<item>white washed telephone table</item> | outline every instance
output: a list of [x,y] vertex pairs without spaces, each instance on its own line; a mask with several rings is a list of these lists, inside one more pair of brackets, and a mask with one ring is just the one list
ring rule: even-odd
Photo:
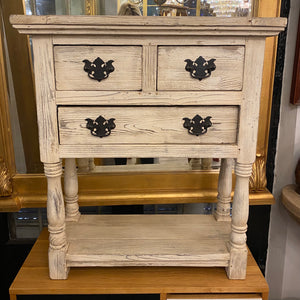
[[[257,133],[265,38],[276,35],[285,28],[286,18],[266,18],[160,17],[57,16],[19,16],[11,16],[11,22],[18,32],[32,35],[41,160],[48,180],[48,193],[47,210],[50,236],[49,257],[50,279],[67,279],[69,267],[96,266],[225,266],[229,279],[242,279],[246,277],[247,254],[246,237],[249,201],[249,179],[256,152]],[[200,215],[137,215],[133,216],[101,215],[80,215],[78,210],[77,181],[75,158],[85,157],[215,157],[222,158],[219,180],[217,209],[214,216]],[[230,213],[231,173],[234,158],[236,181],[231,218]],[[63,196],[61,184],[62,158],[65,158],[65,187]]]

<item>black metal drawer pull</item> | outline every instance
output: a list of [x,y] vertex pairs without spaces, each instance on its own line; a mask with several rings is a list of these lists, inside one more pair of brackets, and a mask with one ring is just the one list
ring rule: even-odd
[[200,56],[194,61],[190,60],[192,59],[187,59],[185,60],[186,64],[185,69],[186,71],[190,72],[191,77],[194,78],[199,79],[200,81],[205,78],[207,78],[211,76],[211,72],[215,70],[216,66],[214,62],[217,59],[213,59],[213,58],[208,61],[207,61],[201,56]]
[[95,120],[88,118],[84,120],[87,121],[86,128],[90,130],[92,135],[95,136],[100,137],[100,138],[108,136],[111,134],[111,130],[113,130],[116,126],[114,122],[115,119],[113,118],[107,120],[102,116],[101,115]]
[[100,58],[98,57],[92,62],[86,59],[82,61],[85,63],[84,67],[84,71],[87,72],[89,77],[100,82],[101,80],[106,79],[109,75],[111,73],[114,71],[114,66],[111,64],[115,61],[111,60],[105,62]]
[[184,122],[183,127],[187,129],[189,134],[198,136],[206,133],[208,128],[212,126],[212,122],[209,120],[213,117],[209,116],[208,116],[204,119],[200,116],[198,114],[194,116],[193,119],[185,118],[183,118]]

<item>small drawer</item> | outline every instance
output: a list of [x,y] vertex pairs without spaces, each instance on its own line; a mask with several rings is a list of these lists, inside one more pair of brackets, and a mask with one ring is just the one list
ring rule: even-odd
[[[214,91],[219,90],[241,90],[243,81],[244,59],[244,46],[170,46],[162,46],[158,48],[158,71],[157,90],[189,90],[191,91],[210,90]],[[195,67],[195,63],[202,66],[199,62],[207,62],[214,58],[213,64],[216,66],[214,70],[209,70],[200,68],[196,69],[192,67],[194,73],[196,78],[192,77],[190,72],[186,70],[189,64]],[[200,80],[197,77],[202,74],[207,77]],[[206,73],[210,72],[210,76]]]
[[[54,51],[56,82],[56,90],[79,90],[83,91],[92,90],[141,90],[142,82],[142,47],[138,46],[55,46]],[[101,74],[105,69],[101,64],[101,60],[106,63],[112,59],[113,72],[108,73],[108,77],[98,81],[99,76],[89,75],[84,69],[85,65],[92,64],[99,57],[100,59],[92,66],[95,66],[97,74]],[[90,72],[95,72],[93,68]],[[91,77],[97,78],[92,79]],[[82,61],[87,61],[86,63]]]
[[[238,110],[238,106],[190,106],[188,107],[59,107],[58,112],[59,130],[60,144],[68,144],[73,145],[82,144],[91,145],[95,144],[99,145],[110,144],[131,144],[233,144],[237,144]],[[210,117],[211,127],[208,126],[207,118]],[[86,128],[89,123],[90,129]],[[98,117],[97,124],[95,122]]]

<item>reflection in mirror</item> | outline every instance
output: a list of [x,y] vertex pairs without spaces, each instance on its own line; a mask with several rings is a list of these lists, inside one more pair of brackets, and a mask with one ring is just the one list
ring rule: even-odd
[[86,14],[99,15],[117,15],[122,4],[129,3],[137,6],[143,16],[174,16],[178,15],[195,16],[240,17],[251,16],[252,0],[96,0],[92,1],[88,0],[25,0],[26,14],[31,15],[82,15]]
[[77,159],[78,173],[95,172],[124,172],[147,171],[151,172],[164,171],[182,171],[205,170],[214,170],[219,169],[220,165],[220,158],[190,158],[192,159],[184,158],[124,158],[108,158],[96,159],[90,158],[84,159],[80,158],[82,159]]
[[[193,204],[167,204],[123,206],[98,206],[80,207],[81,214],[112,214],[116,212],[119,213],[127,213],[138,212],[140,214],[201,214],[208,215],[212,214],[216,207],[216,203],[195,203]],[[10,213],[9,218],[10,240],[23,239],[35,239],[39,236],[42,229],[48,226],[47,217],[47,212],[46,208],[26,208],[14,213]]]

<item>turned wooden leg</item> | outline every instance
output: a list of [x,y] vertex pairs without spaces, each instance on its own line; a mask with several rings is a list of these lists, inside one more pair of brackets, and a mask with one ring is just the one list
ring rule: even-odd
[[89,162],[89,158],[77,158],[78,172],[81,173],[85,173],[90,171]]
[[230,212],[230,207],[232,187],[232,173],[233,159],[228,159],[225,158],[221,159],[221,166],[219,175],[218,186],[218,193],[217,200],[218,198],[217,208],[214,214],[217,221],[231,221]]
[[206,170],[210,170],[212,167],[212,158],[201,158],[201,169]]
[[93,171],[95,168],[95,163],[94,158],[89,158],[89,171]]
[[127,158],[127,160],[126,164],[129,165],[136,165],[137,163],[137,158]]
[[66,279],[68,274],[68,269],[66,266],[66,254],[67,246],[65,228],[65,210],[61,184],[62,166],[61,162],[57,163],[44,163],[45,174],[47,178],[48,188],[47,211],[48,224],[49,236],[49,249],[48,253],[49,263],[49,275],[51,279]]
[[66,158],[65,161],[64,185],[64,189],[66,206],[66,221],[78,221],[80,217],[79,207],[78,202],[78,181],[75,158]]
[[246,239],[247,223],[249,211],[249,178],[251,174],[252,168],[252,164],[245,164],[237,163],[235,168],[236,178],[236,182],[233,200],[232,217],[232,224],[230,242],[229,246],[230,252],[230,260],[229,265],[227,269],[227,274],[230,279],[245,279],[246,275],[247,261],[247,250]]
[[202,169],[201,160],[200,158],[192,158],[188,160],[188,162],[192,169]]

